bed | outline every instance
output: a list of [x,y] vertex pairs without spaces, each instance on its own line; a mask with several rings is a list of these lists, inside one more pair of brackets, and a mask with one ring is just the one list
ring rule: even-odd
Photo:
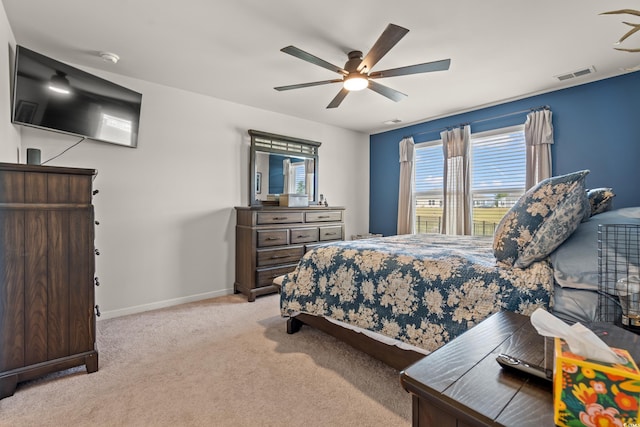
[[[554,263],[566,265],[557,255],[564,245],[588,248],[582,241],[572,242],[571,235],[589,235],[605,210],[610,210],[613,193],[606,188],[590,194],[583,185],[587,170],[544,180],[525,193],[503,218],[492,238],[432,234],[392,236],[322,245],[306,253],[295,270],[282,278],[280,303],[281,315],[288,317],[287,332],[295,333],[305,324],[322,330],[341,339],[398,369],[402,369],[453,339],[497,311],[506,310],[528,315],[540,306],[569,321],[594,321],[598,284],[583,287],[557,278],[568,272],[554,268]],[[593,250],[591,263],[597,264],[596,250]],[[578,269],[583,268],[584,261],[577,260]],[[565,251],[571,259],[573,249]]]
[[442,345],[497,311],[506,310],[527,314],[539,307],[549,308],[553,286],[553,273],[548,260],[538,261],[526,268],[505,268],[497,266],[491,252],[492,240],[486,237],[429,235],[422,234],[384,237],[335,243],[315,248],[304,256],[295,271],[283,277],[281,294],[281,313],[290,317],[289,332],[296,332],[302,322],[308,324],[315,322],[309,316],[323,318],[337,327],[346,328],[379,341],[381,336],[396,340],[386,342],[403,353],[414,352],[418,358]]

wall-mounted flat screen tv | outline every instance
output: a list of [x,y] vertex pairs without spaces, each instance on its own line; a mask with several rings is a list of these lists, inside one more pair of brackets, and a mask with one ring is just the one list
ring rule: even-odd
[[13,123],[90,138],[96,140],[132,147],[137,145],[142,95],[134,91],[40,54],[21,46],[17,46],[14,77],[14,92],[12,108],[12,119]]

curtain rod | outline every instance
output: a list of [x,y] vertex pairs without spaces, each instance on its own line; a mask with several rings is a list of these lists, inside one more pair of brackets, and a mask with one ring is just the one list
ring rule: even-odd
[[498,119],[515,115],[519,114],[532,112],[540,110],[550,110],[550,106],[546,105],[535,107],[524,110],[517,111],[496,116],[489,117],[459,124],[457,125],[444,127],[442,128],[429,130],[420,132],[403,137],[405,138],[410,137],[414,137],[420,135],[427,134],[435,132],[440,132],[445,130],[449,130],[454,128],[472,124],[477,123]]

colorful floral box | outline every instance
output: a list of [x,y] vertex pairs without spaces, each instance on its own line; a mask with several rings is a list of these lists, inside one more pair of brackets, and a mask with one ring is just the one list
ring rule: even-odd
[[554,418],[556,425],[566,427],[625,426],[640,423],[639,409],[640,403],[640,371],[627,351],[614,348],[612,349],[627,360],[627,364],[608,364],[588,359],[570,352],[568,346],[564,340],[555,337],[555,363],[553,387],[554,403]]

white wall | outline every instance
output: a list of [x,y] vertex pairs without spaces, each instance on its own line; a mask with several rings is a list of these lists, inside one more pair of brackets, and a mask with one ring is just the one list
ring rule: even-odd
[[[86,70],[144,94],[138,149],[87,140],[48,164],[98,169],[98,174],[93,186],[100,191],[94,198],[96,218],[100,223],[96,228],[96,245],[101,254],[96,259],[96,273],[101,283],[96,296],[104,318],[232,292],[235,274],[235,206],[248,205],[249,143],[248,129],[252,129],[320,141],[319,189],[333,205],[346,207],[346,235],[368,232],[369,156],[368,135],[253,108],[96,70]],[[22,128],[22,152],[30,147],[41,149],[43,162],[76,142],[78,138],[30,128]]]
[[0,71],[0,112],[0,162],[12,162],[14,163],[18,161],[18,148],[20,144],[20,136],[18,128],[11,123],[11,83],[13,72],[13,66],[15,55],[15,49],[16,41],[8,22],[4,7],[0,1]]

